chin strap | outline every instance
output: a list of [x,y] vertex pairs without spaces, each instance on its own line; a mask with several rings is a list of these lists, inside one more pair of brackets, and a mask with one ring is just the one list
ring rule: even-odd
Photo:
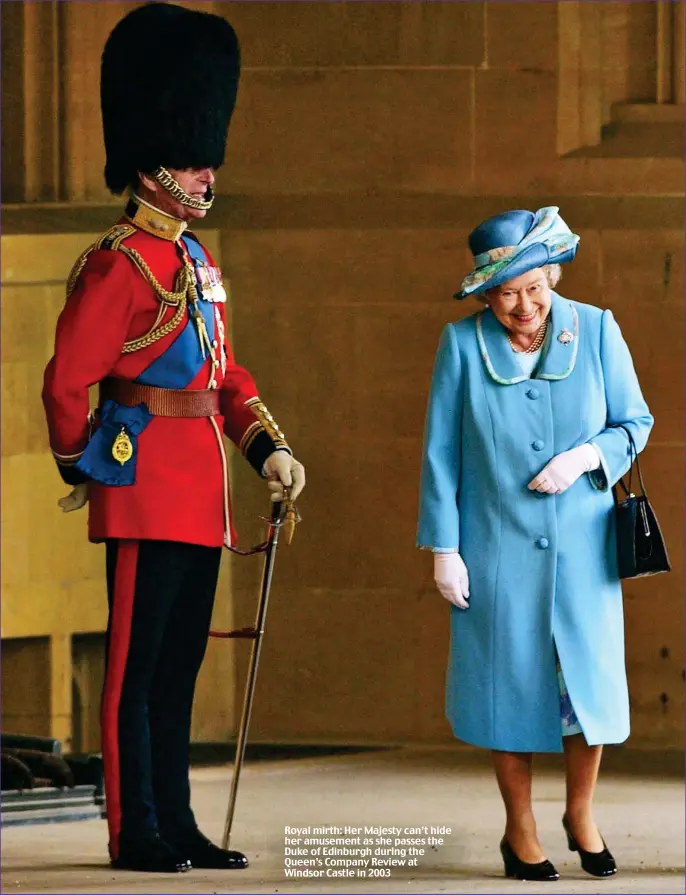
[[180,185],[173,177],[166,168],[160,166],[151,174],[161,186],[168,191],[171,196],[185,206],[200,210],[209,210],[212,206],[214,199],[214,193],[211,187],[208,186],[206,195],[210,198],[206,200],[195,198],[186,193]]

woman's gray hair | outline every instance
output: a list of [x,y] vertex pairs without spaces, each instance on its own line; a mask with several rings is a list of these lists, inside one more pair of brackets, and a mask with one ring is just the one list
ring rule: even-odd
[[554,289],[559,282],[562,276],[562,268],[560,264],[556,263],[546,265],[542,268],[547,280],[550,288]]

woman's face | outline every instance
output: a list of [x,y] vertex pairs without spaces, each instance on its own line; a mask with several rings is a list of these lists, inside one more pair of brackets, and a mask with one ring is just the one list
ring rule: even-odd
[[542,268],[536,268],[487,291],[483,300],[488,303],[499,322],[511,332],[522,334],[533,334],[540,328],[548,315],[551,305],[551,292],[545,272]]

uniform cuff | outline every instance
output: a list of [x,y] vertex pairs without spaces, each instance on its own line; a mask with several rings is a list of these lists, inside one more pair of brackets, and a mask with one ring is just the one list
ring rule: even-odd
[[277,445],[265,430],[256,433],[245,453],[245,457],[258,474],[264,477],[263,467],[268,457],[277,450],[283,450],[291,454],[292,453],[289,447],[282,443]]
[[246,401],[246,405],[254,414],[256,418],[245,432],[240,444],[240,449],[248,461],[258,473],[263,476],[263,466],[267,458],[277,450],[283,450],[293,455],[280,428],[259,397],[255,397]]
[[83,473],[80,469],[73,465],[64,465],[57,462],[57,467],[61,477],[64,482],[71,487],[88,482],[90,480],[88,476]]
[[77,463],[83,455],[83,451],[71,454],[62,454],[52,450],[53,457],[55,461],[62,480],[68,485],[73,486],[89,481],[89,477],[76,467]]

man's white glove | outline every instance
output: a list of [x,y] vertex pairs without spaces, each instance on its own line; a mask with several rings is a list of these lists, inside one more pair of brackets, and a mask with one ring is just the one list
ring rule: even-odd
[[535,478],[529,483],[528,488],[545,494],[560,494],[567,490],[582,474],[600,468],[600,454],[590,442],[581,446],[562,453],[553,458]]
[[268,487],[271,493],[270,498],[272,502],[281,502],[284,497],[284,486],[291,488],[290,499],[294,502],[305,487],[305,471],[303,465],[296,460],[287,451],[279,450],[274,452],[268,457],[263,466],[263,471],[268,480]]
[[458,552],[452,553],[434,553],[434,578],[438,589],[445,599],[462,609],[468,609],[469,587],[469,578],[467,568]]
[[75,486],[70,494],[58,500],[58,504],[64,513],[71,512],[82,508],[88,501],[88,483],[82,483]]

